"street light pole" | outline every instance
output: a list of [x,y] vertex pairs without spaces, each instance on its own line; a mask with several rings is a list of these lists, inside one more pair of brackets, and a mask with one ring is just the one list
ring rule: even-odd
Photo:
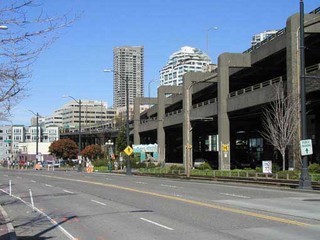
[[[129,132],[129,82],[128,84],[129,80],[127,75],[125,80],[126,82],[126,141],[128,147],[130,145]],[[131,171],[130,156],[128,156],[127,159],[127,164],[126,173],[127,175],[131,175]]]
[[208,57],[209,55],[209,31],[212,30],[216,30],[219,28],[215,26],[213,27],[211,27],[206,30],[206,50]]
[[[130,135],[129,128],[129,79],[127,74],[125,79],[119,72],[109,69],[105,69],[104,72],[112,72],[117,75],[122,79],[124,79],[126,86],[125,84],[126,92],[126,145],[129,146],[130,146],[130,138],[129,133]],[[131,171],[130,156],[127,157],[127,162],[126,173],[127,175],[131,175]]]
[[[301,106],[301,140],[303,140],[307,139],[307,128],[306,123],[307,125],[306,114],[306,99],[305,78],[306,80],[305,71],[305,56],[304,33],[304,4],[303,0],[300,0],[300,90],[301,100],[300,98]],[[308,157],[306,156],[302,156],[302,163],[301,174],[299,182],[299,188],[304,189],[311,189],[311,182],[310,177],[308,171]]]
[[79,106],[78,123],[79,121],[78,138],[78,158],[80,158],[81,154],[82,139],[81,124],[81,107],[82,103],[81,99],[77,100],[72,96],[68,95],[69,96],[62,96],[64,97],[68,97],[74,100]]
[[31,110],[27,110],[29,111],[36,116],[36,160],[38,160],[38,156],[39,150],[38,152],[39,147],[38,149],[39,145],[39,116],[38,112],[36,113]]

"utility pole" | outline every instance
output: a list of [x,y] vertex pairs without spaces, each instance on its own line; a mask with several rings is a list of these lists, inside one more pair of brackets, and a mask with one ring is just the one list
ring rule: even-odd
[[[307,139],[307,128],[306,123],[307,125],[306,116],[306,95],[305,82],[306,78],[305,73],[305,56],[304,33],[304,4],[303,0],[300,0],[300,90],[301,100],[300,98],[301,106],[301,140],[303,140]],[[310,177],[308,171],[308,156],[302,156],[302,163],[301,174],[299,182],[299,188],[304,189],[311,189],[311,182]]]

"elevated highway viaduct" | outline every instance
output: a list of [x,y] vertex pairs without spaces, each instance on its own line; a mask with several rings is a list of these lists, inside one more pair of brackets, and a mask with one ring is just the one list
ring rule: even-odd
[[[252,166],[259,165],[262,160],[278,160],[274,150],[261,136],[261,113],[269,103],[275,100],[275,88],[279,87],[287,95],[299,95],[300,78],[299,13],[288,18],[285,28],[281,30],[275,35],[258,45],[242,53],[222,53],[218,58],[218,66],[215,71],[204,73],[188,73],[184,75],[184,84],[178,87],[162,86],[158,88],[158,98],[136,98],[135,103],[135,111],[133,124],[134,144],[158,143],[159,162],[180,163],[192,165],[193,158],[205,158],[215,167],[224,170],[240,166]],[[313,139],[314,149],[318,149],[320,142],[319,130],[320,116],[319,112],[320,88],[320,64],[320,17],[319,8],[305,15],[305,51],[306,73],[306,86],[307,100],[308,138]],[[293,169],[299,160],[292,150],[288,157],[288,166]],[[140,114],[138,113],[139,105],[150,103],[154,105],[148,110]],[[317,150],[312,157],[311,161],[319,161],[320,156]]]

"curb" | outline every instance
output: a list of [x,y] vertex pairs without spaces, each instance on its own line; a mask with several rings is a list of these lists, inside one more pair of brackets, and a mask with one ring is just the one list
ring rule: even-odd
[[6,222],[6,226],[8,231],[9,239],[12,240],[17,240],[16,234],[13,226],[7,214],[2,207],[1,205],[0,207],[0,214],[3,216],[4,220],[5,224]]

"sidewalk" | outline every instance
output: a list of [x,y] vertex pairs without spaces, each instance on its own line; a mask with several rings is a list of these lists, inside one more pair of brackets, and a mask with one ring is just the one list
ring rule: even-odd
[[0,240],[15,240],[17,239],[16,236],[13,226],[10,220],[7,215],[7,214],[2,207],[1,205],[0,208]]

